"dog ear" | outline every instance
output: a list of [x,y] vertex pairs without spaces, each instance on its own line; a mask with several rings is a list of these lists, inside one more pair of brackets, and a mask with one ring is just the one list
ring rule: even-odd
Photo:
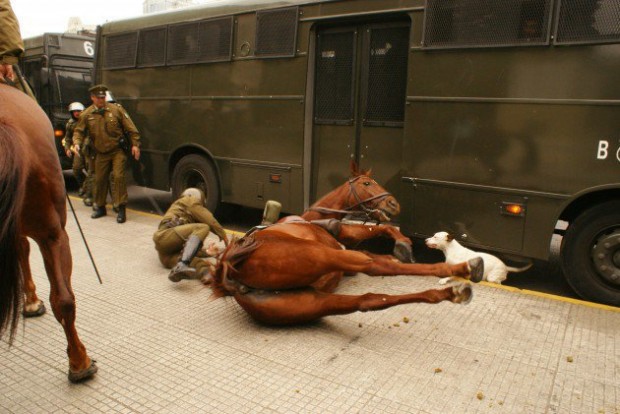
[[453,234],[449,233],[447,235],[447,241],[450,242],[454,240],[455,238]]

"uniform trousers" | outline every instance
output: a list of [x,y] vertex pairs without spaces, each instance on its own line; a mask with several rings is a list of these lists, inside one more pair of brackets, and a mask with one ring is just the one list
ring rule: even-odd
[[[177,226],[170,228],[162,228],[155,232],[153,239],[161,263],[167,268],[173,268],[179,261],[181,257],[185,242],[192,235],[196,235],[204,242],[210,231],[210,226],[203,223],[191,223]],[[191,261],[190,266],[196,269],[197,273],[201,274],[203,270],[207,269],[206,254],[202,248],[195,258]]]
[[106,204],[106,200],[110,185],[110,172],[112,172],[112,193],[113,203],[115,207],[126,205],[128,200],[125,172],[127,156],[124,151],[119,148],[107,153],[97,153],[95,159],[95,176],[94,191],[95,203],[97,207],[104,207]]

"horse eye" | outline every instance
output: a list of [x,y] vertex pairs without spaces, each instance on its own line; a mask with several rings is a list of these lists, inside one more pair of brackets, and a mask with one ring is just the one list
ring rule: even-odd
[[365,186],[368,186],[372,183],[368,181],[367,181],[363,183]]

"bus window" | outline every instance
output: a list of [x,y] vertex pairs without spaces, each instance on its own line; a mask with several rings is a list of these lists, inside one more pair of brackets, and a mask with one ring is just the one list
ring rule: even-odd
[[485,47],[519,45],[543,45],[548,43],[549,32],[548,28],[551,17],[551,0],[519,0],[505,3],[494,0],[428,0],[425,21],[424,44],[426,48]]
[[89,99],[88,89],[91,84],[91,77],[90,73],[76,71],[62,70],[55,70],[54,72],[56,81],[58,86],[55,90],[54,103],[54,112],[58,111],[63,114],[66,112],[66,109],[71,102],[78,102],[87,103]]

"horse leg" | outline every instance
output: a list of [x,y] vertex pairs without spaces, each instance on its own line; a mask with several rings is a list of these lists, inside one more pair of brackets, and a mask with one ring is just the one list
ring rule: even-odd
[[337,240],[349,248],[357,245],[362,241],[378,237],[383,237],[391,239],[395,241],[393,253],[396,258],[405,263],[414,263],[412,248],[412,241],[393,226],[387,225],[383,225],[369,226],[361,224],[343,224],[337,237]]
[[44,304],[38,297],[36,293],[36,286],[32,278],[31,269],[29,264],[30,244],[26,237],[20,237],[21,249],[20,264],[22,271],[22,275],[24,283],[25,303],[24,301],[22,313],[24,317],[34,317],[42,315],[46,312]]
[[67,349],[69,360],[69,372],[68,377],[71,382],[79,382],[93,376],[98,369],[94,361],[88,357],[85,347],[79,338],[75,325],[76,307],[74,294],[72,290],[70,278],[72,270],[72,261],[68,236],[64,229],[58,229],[55,235],[36,240],[42,253],[46,270],[50,284],[50,303],[55,317],[64,329],[68,344]]
[[363,312],[380,310],[398,305],[410,303],[429,303],[434,304],[443,301],[465,304],[469,303],[473,294],[471,287],[466,284],[461,284],[442,289],[433,289],[421,292],[401,295],[391,295],[371,293],[360,295],[343,295],[321,292],[309,288],[286,291],[253,291],[243,294],[238,292],[234,294],[235,299],[246,312],[257,321],[270,325],[290,325],[311,322],[326,316],[348,314],[359,311]]
[[481,258],[477,257],[468,261],[453,265],[445,263],[426,264],[410,263],[402,263],[398,261],[394,261],[390,256],[375,255],[371,257],[359,251],[345,250],[332,250],[331,254],[324,255],[323,259],[329,261],[328,265],[337,266],[341,270],[347,272],[361,272],[373,276],[412,275],[416,275],[423,276],[427,275],[440,276],[461,276],[475,282],[483,280],[484,264]]

